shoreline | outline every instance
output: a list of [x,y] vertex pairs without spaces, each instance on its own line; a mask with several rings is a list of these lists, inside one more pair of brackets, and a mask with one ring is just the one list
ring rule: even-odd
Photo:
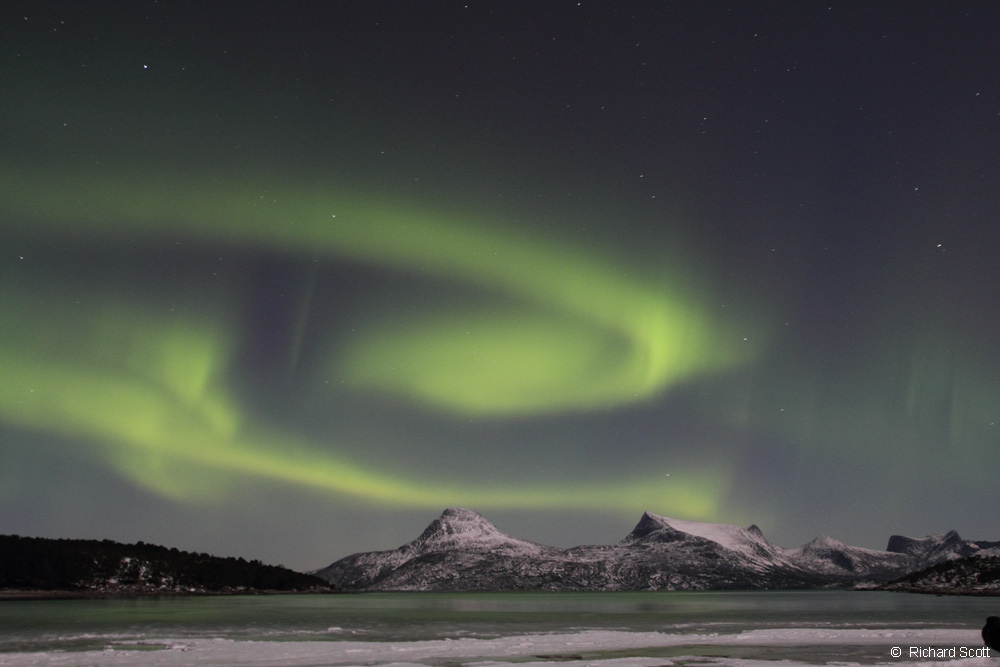
[[51,600],[110,599],[128,599],[174,597],[219,597],[281,595],[318,595],[341,594],[339,590],[273,590],[267,589],[221,590],[217,591],[205,590],[155,590],[151,591],[137,590],[70,590],[16,589],[0,590],[0,604],[4,601]]
[[[0,603],[7,601],[53,600],[120,599],[203,597],[261,596],[282,595],[352,595],[368,593],[420,593],[424,592],[443,593],[458,593],[471,591],[349,591],[315,589],[293,590],[254,589],[201,590],[93,590],[0,589]],[[945,590],[924,590],[914,587],[864,587],[839,589],[847,591],[903,593],[922,595],[984,597],[1000,597],[1000,591],[992,590],[959,589]],[[525,592],[526,591],[472,591],[479,593]],[[713,589],[682,592],[721,592]],[[814,590],[818,592],[830,590],[826,588],[798,590]],[[586,593],[606,591],[577,591]],[[607,591],[619,593],[628,591]],[[729,589],[722,592],[735,592]],[[760,592],[754,589],[747,592]],[[547,591],[534,591],[542,594]]]
[[941,589],[900,586],[898,587],[878,587],[864,590],[870,590],[879,592],[906,593],[926,595],[947,596],[991,597],[1000,596],[1000,590],[996,589]]

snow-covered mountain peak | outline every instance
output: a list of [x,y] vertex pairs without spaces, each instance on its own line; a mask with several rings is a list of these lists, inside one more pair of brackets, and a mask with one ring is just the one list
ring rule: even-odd
[[873,577],[880,579],[890,578],[909,567],[912,563],[911,557],[905,554],[881,551],[851,546],[828,536],[820,536],[798,548],[784,550],[785,555],[800,566],[808,570],[846,578]]
[[650,512],[644,512],[638,523],[628,536],[622,542],[635,542],[654,534],[664,531],[673,531],[666,518],[657,515]]
[[444,510],[439,518],[440,521],[452,524],[478,524],[487,526],[492,529],[496,530],[492,523],[476,511],[464,508],[454,507],[449,507]]
[[639,542],[675,542],[683,539],[687,536],[699,538],[713,542],[724,548],[753,558],[768,557],[781,558],[780,550],[766,540],[761,530],[756,525],[746,528],[729,524],[717,524],[663,517],[646,511],[633,531],[621,542],[625,544]]
[[831,537],[823,535],[815,538],[800,548],[803,550],[816,549],[845,548],[849,546],[844,543]]
[[901,535],[892,535],[889,540],[886,550],[891,552],[906,553],[912,553],[940,548],[942,545],[956,545],[963,540],[955,530],[951,530],[945,533],[934,535],[929,535],[922,538],[917,538]]
[[735,551],[745,551],[748,544],[758,544],[765,541],[759,528],[752,532],[739,526],[728,524],[717,524],[675,519],[666,520],[671,527],[681,532],[715,542],[728,549]]
[[903,554],[932,564],[948,560],[970,556],[980,550],[979,546],[972,542],[964,539],[953,529],[944,534],[932,535],[920,539],[899,535],[890,536],[886,551]]
[[507,549],[526,550],[534,553],[542,549],[541,545],[511,537],[500,530],[488,520],[475,511],[462,508],[447,508],[439,518],[432,521],[418,538],[405,547],[411,550],[422,552],[444,551],[457,549],[476,550],[488,550]]
[[844,558],[863,558],[868,557],[883,558],[890,553],[865,548],[851,546],[839,540],[824,535],[815,538],[802,546],[797,548],[791,548],[783,550],[786,555],[793,558],[817,558],[831,560],[838,560],[841,566],[844,566]]

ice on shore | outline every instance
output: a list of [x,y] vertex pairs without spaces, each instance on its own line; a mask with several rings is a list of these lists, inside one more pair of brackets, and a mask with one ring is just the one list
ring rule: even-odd
[[[951,667],[990,667],[994,658],[938,659],[910,659],[909,648],[930,646],[979,648],[983,645],[977,631],[950,629],[851,628],[761,628],[736,634],[691,634],[594,630],[569,633],[515,635],[489,639],[464,638],[398,642],[331,641],[240,641],[231,639],[149,638],[126,641],[112,641],[101,651],[24,653],[0,653],[0,665],[114,665],[145,666],[202,665],[264,667],[292,665],[436,665],[445,662],[485,667],[542,665],[616,667],[650,667],[658,665],[716,665],[722,667],[877,664],[894,667],[947,664]],[[894,647],[900,648],[900,658],[891,654]],[[773,659],[756,657],[772,651]]]

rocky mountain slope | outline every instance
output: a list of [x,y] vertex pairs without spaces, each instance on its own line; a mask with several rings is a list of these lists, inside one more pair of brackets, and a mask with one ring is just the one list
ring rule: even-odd
[[954,532],[920,539],[893,536],[886,552],[853,547],[823,536],[795,549],[784,549],[769,543],[759,528],[686,521],[645,513],[631,533],[616,544],[559,549],[508,536],[476,512],[452,507],[431,523],[419,537],[397,549],[351,555],[313,573],[343,590],[672,590],[808,588],[848,584],[863,580],[886,581],[927,566],[982,550],[977,544],[960,538]]
[[949,560],[919,571],[911,573],[897,580],[878,586],[878,590],[941,594],[957,594],[1000,595],[1000,556],[988,556],[977,555],[957,560]]
[[814,573],[835,579],[846,580],[865,579],[882,580],[899,576],[901,572],[907,572],[914,567],[915,557],[907,552],[881,551],[851,546],[826,536],[821,536],[798,548],[783,550],[788,557]]

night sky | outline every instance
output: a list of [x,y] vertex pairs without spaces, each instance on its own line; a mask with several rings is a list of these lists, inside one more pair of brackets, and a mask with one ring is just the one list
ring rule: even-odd
[[919,537],[955,529],[970,539],[1000,539],[1000,38],[1000,5],[992,2],[365,2],[6,2],[0,10],[0,533],[142,541],[314,570],[353,552],[398,547],[450,505],[475,509],[512,535],[558,546],[615,542],[647,511],[678,518],[760,526],[771,541],[791,548],[823,534],[860,546],[883,548],[893,532]]

